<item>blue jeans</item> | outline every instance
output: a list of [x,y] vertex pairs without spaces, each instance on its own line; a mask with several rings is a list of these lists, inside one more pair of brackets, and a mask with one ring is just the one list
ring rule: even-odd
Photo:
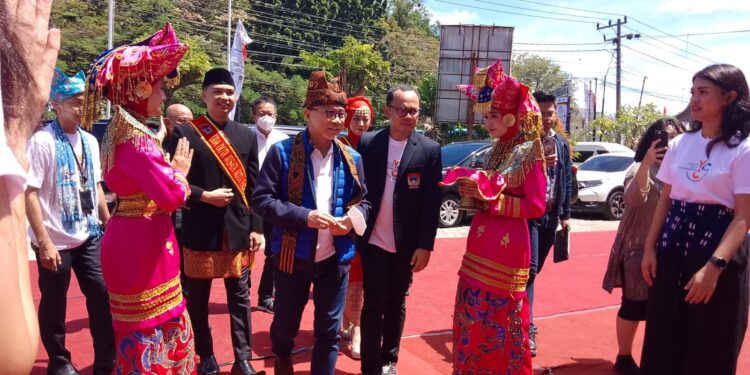
[[527,292],[529,303],[531,325],[533,328],[533,311],[535,283],[535,277],[539,274],[554,243],[556,231],[559,221],[559,217],[555,214],[558,210],[554,208],[547,211],[544,216],[538,219],[528,220],[528,224],[530,236],[531,258],[529,279],[527,285]]
[[310,286],[313,285],[314,319],[314,330],[315,342],[312,354],[311,375],[334,375],[339,349],[339,333],[349,274],[348,265],[342,266],[338,264],[337,256],[303,268],[299,261],[295,262],[294,272],[290,274],[276,269],[274,274],[276,287],[273,319],[270,330],[272,350],[278,357],[289,356],[294,348],[294,339],[298,334],[302,315],[309,298]]

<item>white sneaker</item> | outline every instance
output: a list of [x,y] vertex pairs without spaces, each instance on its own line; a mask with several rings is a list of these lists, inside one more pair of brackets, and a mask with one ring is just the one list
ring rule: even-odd
[[384,365],[382,368],[382,375],[397,375],[397,373],[395,363],[391,363]]

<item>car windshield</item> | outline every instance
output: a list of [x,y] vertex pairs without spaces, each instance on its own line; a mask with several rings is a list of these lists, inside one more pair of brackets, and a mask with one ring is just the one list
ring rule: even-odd
[[582,163],[584,162],[594,155],[594,151],[576,151],[573,159],[574,163]]
[[443,146],[441,150],[442,166],[444,168],[458,165],[463,160],[472,153],[484,147],[488,146],[488,144],[479,142],[475,143],[471,142],[472,143],[453,143]]
[[608,155],[606,156],[600,156],[589,159],[577,168],[581,171],[613,172],[619,172],[624,171],[632,165],[633,161],[633,157]]

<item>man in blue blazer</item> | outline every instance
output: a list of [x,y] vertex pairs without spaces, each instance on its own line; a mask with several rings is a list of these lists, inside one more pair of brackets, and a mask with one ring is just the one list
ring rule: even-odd
[[418,93],[409,85],[399,85],[388,90],[385,114],[390,122],[389,128],[365,134],[360,141],[358,150],[362,156],[372,210],[364,235],[358,238],[357,249],[362,254],[364,301],[361,319],[362,342],[361,347],[362,371],[364,375],[377,374],[394,374],[405,317],[405,298],[414,272],[419,272],[427,266],[435,242],[441,196],[438,184],[441,178],[441,150],[439,144],[414,131],[419,118],[420,105]]
[[252,199],[257,213],[273,226],[270,245],[276,270],[274,276],[276,291],[273,320],[270,330],[272,350],[276,356],[274,370],[277,375],[293,375],[291,356],[304,308],[309,299],[311,284],[313,288],[312,298],[315,306],[314,333],[315,338],[310,371],[311,375],[333,375],[339,350],[339,331],[346,293],[350,262],[355,255],[354,233],[363,234],[369,209],[362,162],[359,154],[336,139],[344,127],[346,96],[338,85],[327,81],[325,71],[314,71],[310,78],[304,112],[309,127],[295,137],[274,144],[265,158]]
[[536,338],[537,330],[533,323],[534,285],[535,278],[541,271],[547,257],[554,243],[558,224],[565,230],[570,230],[570,215],[571,193],[573,189],[572,162],[569,142],[563,135],[555,132],[554,127],[558,122],[556,102],[556,97],[549,93],[538,91],[533,94],[540,107],[543,125],[542,141],[545,146],[545,156],[547,164],[548,185],[547,190],[547,207],[545,215],[538,219],[533,219],[528,221],[531,249],[531,263],[527,291],[529,300],[531,324],[529,337],[531,355],[535,356],[537,351]]

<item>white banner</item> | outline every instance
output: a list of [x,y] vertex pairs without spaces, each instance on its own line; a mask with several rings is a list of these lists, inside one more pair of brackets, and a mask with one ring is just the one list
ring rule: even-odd
[[[246,46],[252,42],[252,40],[247,33],[242,23],[238,19],[235,35],[230,53],[229,70],[231,73],[235,86],[235,90],[236,98],[239,99],[242,90],[244,78],[244,66],[247,55]],[[229,115],[229,119],[234,119],[235,107]]]

